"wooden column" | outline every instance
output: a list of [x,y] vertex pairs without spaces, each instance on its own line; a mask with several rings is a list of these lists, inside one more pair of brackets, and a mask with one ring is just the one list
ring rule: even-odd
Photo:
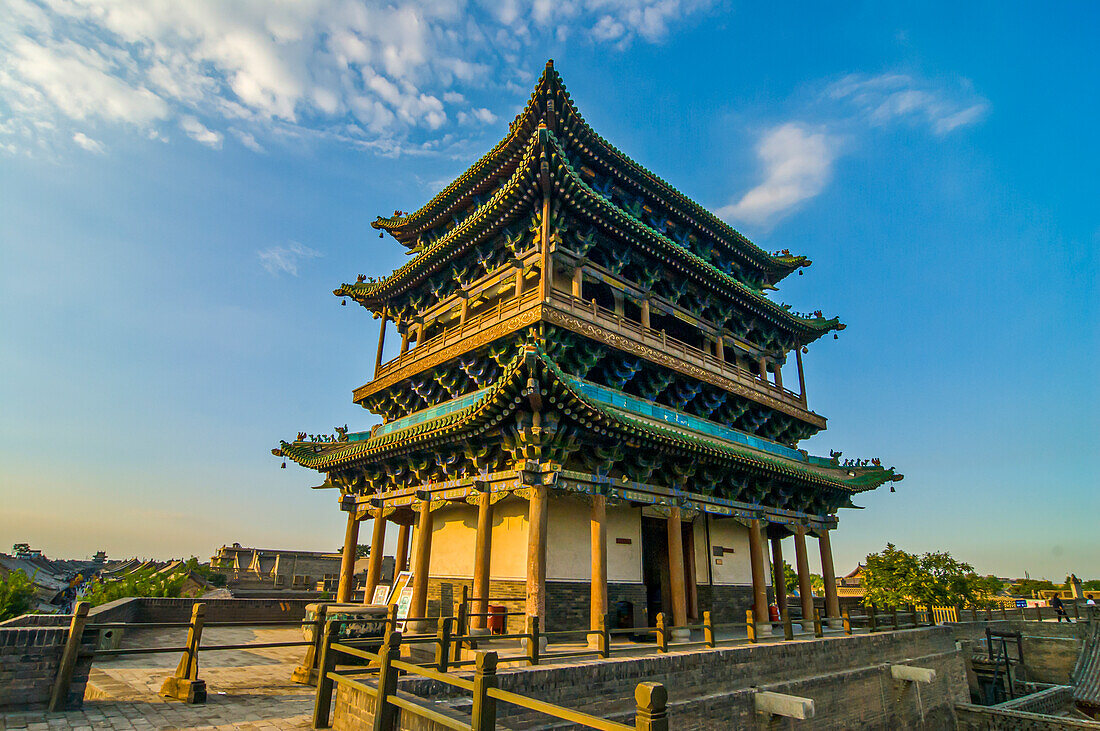
[[800,600],[802,611],[802,623],[803,631],[812,631],[813,605],[813,599],[805,538],[806,528],[802,526],[794,526],[794,537]]
[[697,587],[698,583],[697,573],[694,529],[693,522],[689,521],[684,535],[687,539],[684,554],[687,615],[689,621],[693,623],[702,616],[699,604]]
[[364,597],[364,604],[370,604],[376,588],[380,582],[382,559],[384,551],[384,542],[387,519],[381,515],[383,509],[379,508],[374,520],[371,545],[368,561],[368,569]]
[[525,612],[528,617],[537,616],[541,621],[545,619],[546,544],[548,516],[548,492],[546,486],[536,485],[530,488],[528,520],[528,545]]
[[406,323],[403,328],[400,330],[401,334],[401,339],[400,354],[404,354],[408,351],[409,341],[409,327]]
[[572,280],[572,288],[571,290],[573,297],[580,299],[582,297],[583,285],[583,267],[578,264],[574,269]]
[[725,358],[724,349],[724,339],[723,334],[719,333],[715,341],[716,349],[715,355],[717,359],[724,362]]
[[613,300],[613,307],[615,314],[621,317],[624,315],[625,310],[624,297],[623,293],[617,290],[612,290]]
[[463,297],[460,304],[460,311],[459,324],[461,325],[465,324],[468,316],[469,304],[467,297]]
[[[427,609],[427,595],[430,566],[430,557],[433,526],[433,519],[430,510],[430,499],[425,499],[420,501],[416,540],[413,574],[413,592],[408,616],[417,617],[424,617]],[[424,623],[414,623],[414,632],[422,629]]]
[[785,574],[781,540],[783,540],[779,537],[770,538],[772,558],[773,585],[776,601],[781,617],[786,617],[788,609],[787,600],[787,588],[785,582]]
[[[488,610],[488,600],[490,588],[491,568],[490,564],[493,516],[493,509],[490,492],[486,489],[478,495],[478,516],[472,587],[472,593],[475,599],[472,605],[472,613],[484,615]],[[484,630],[487,625],[487,616],[472,616],[471,621],[471,628],[475,630]]]
[[767,368],[767,364],[765,359],[762,357],[758,359],[758,374],[761,380],[768,381]]
[[349,511],[342,554],[341,566],[336,601],[340,603],[349,603],[354,587],[354,567],[358,537],[359,523],[355,511]]
[[388,320],[388,307],[383,307],[381,318],[381,322],[376,353],[375,376],[376,378],[382,362],[384,342],[385,338]]
[[781,364],[777,361],[774,365],[774,381],[776,386],[781,389],[783,388],[783,385],[781,369]]
[[395,562],[395,576],[401,572],[408,570],[409,563],[408,559],[409,541],[411,530],[411,525],[407,524],[399,524]]
[[825,605],[829,627],[840,626],[841,620],[835,573],[831,549],[830,530],[823,529],[818,532],[820,554],[822,569],[822,576],[824,585]]
[[[686,580],[684,564],[681,509],[677,506],[673,506],[670,510],[670,517],[666,520],[670,584],[673,620],[673,626],[682,626],[687,624],[686,588]],[[689,631],[675,630],[673,636],[686,634],[690,635]]]
[[522,266],[517,267],[514,294],[514,296],[518,298],[522,295],[524,287],[524,270]]
[[[606,497],[602,495],[593,495],[590,522],[591,581],[590,627],[593,631],[600,629],[600,619],[605,616],[608,610],[607,597],[607,556],[606,533]],[[589,635],[589,646],[595,646],[598,636]]]
[[801,346],[795,347],[797,369],[800,389],[800,396],[804,404],[806,401],[806,391],[802,357]]
[[749,540],[751,572],[753,585],[754,615],[757,635],[771,635],[767,595],[762,523],[761,519],[752,519],[749,525]]
[[[540,231],[540,267],[541,271],[540,284],[540,299],[545,301],[551,291],[553,279],[553,271],[550,247],[550,187],[548,171],[540,171],[542,179],[543,194],[542,207],[542,217]],[[542,164],[546,164],[545,159]]]
[[645,328],[651,328],[651,316],[650,301],[648,297],[641,300],[641,325]]

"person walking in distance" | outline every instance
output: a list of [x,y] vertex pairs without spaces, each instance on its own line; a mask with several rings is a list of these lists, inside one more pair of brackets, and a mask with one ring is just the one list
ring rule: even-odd
[[1064,604],[1059,596],[1055,595],[1050,602],[1051,606],[1055,609],[1059,624],[1064,618],[1067,623],[1071,621],[1068,616]]

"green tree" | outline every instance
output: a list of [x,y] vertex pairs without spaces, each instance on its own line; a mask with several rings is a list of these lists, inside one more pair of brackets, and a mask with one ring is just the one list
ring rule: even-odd
[[[797,573],[791,565],[784,559],[783,566],[784,570],[785,586],[788,593],[796,593],[799,586]],[[823,593],[824,583],[820,575],[811,573],[810,576],[811,589],[812,593],[819,594]],[[774,563],[772,566],[772,573],[773,587],[776,585],[774,569]]]
[[156,571],[153,567],[141,571],[137,571],[120,578],[95,582],[88,593],[84,597],[93,607],[126,597],[179,597],[184,583],[188,577],[186,571],[167,575],[154,576]]
[[185,564],[185,568],[206,580],[212,585],[216,587],[222,587],[226,586],[228,578],[226,574],[218,572],[209,565],[200,563],[197,557],[192,556]]
[[[358,544],[356,547],[356,558],[368,558],[370,553],[371,545],[363,544]],[[338,552],[342,552],[343,548],[341,547]]]
[[865,602],[887,607],[898,607],[910,604],[934,606],[975,605],[986,602],[992,594],[992,585],[982,577],[978,576],[970,564],[958,561],[947,552],[933,552],[917,556],[888,543],[883,552],[868,555],[863,573],[863,584],[865,591]]
[[1044,590],[1054,590],[1056,587],[1052,581],[1043,579],[1022,579],[1012,584],[1011,591],[1015,594],[1026,597],[1030,597],[1034,596],[1036,592]]
[[6,577],[0,578],[0,621],[4,621],[27,613],[33,605],[35,587],[32,579],[19,569],[9,573]]

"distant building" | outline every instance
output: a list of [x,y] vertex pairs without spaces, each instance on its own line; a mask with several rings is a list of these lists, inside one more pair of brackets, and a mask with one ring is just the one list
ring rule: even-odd
[[95,553],[93,558],[93,562],[98,565],[105,565],[107,562],[107,554],[104,550],[100,550]]
[[13,553],[16,558],[24,559],[39,558],[43,556],[41,550],[36,549],[32,549],[28,543],[19,543],[13,545]]
[[337,553],[252,548],[235,543],[230,546],[222,546],[211,558],[211,567],[227,576],[227,588],[249,590],[278,589],[292,589],[302,591],[335,591],[339,577],[341,555]]

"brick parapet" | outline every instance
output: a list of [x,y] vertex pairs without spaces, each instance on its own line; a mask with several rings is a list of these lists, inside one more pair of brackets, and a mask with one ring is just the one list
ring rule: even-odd
[[[68,635],[68,627],[5,627],[0,628],[0,709],[25,709],[41,707],[48,702]],[[84,650],[78,658],[65,708],[79,708],[83,700],[84,689],[91,663],[90,633],[86,632]],[[67,621],[70,617],[51,615]]]

